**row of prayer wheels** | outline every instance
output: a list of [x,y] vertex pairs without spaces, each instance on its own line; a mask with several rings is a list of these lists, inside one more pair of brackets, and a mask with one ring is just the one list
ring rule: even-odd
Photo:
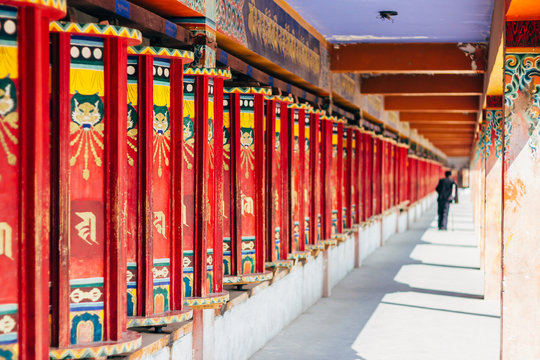
[[[157,327],[191,319],[193,309],[219,307],[229,299],[223,285],[239,285],[271,279],[272,269],[291,266],[293,260],[306,258],[349,229],[381,212],[382,188],[374,186],[388,160],[393,174],[405,174],[406,146],[390,141],[287,97],[272,95],[271,88],[223,85],[232,76],[227,69],[190,68],[194,54],[183,50],[139,46],[143,36],[136,30],[112,25],[53,22],[66,13],[65,0],[1,0],[0,13],[0,259],[3,283],[0,293],[0,356],[9,359],[102,357],[131,351],[141,346],[141,335],[127,328],[148,326]],[[382,142],[402,155],[384,160],[374,154]],[[391,195],[387,208],[406,201],[407,190],[398,196]],[[399,182],[394,179],[387,185],[397,189]]]

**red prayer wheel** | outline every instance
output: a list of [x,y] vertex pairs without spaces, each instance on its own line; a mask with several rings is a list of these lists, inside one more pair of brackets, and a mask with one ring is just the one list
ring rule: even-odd
[[223,291],[223,249],[222,220],[224,215],[223,194],[223,81],[231,77],[230,71],[221,69],[199,68],[187,68],[184,73],[184,101],[181,186],[182,200],[182,221],[184,304],[195,309],[219,307],[228,300],[228,292]]
[[50,354],[52,358],[73,358],[107,356],[134,350],[142,344],[140,334],[126,331],[126,256],[127,230],[125,226],[127,201],[126,191],[127,163],[127,46],[141,43],[141,33],[137,30],[109,25],[54,22],[50,26],[51,31],[52,117],[52,203],[51,290],[52,347]]
[[272,277],[272,272],[265,270],[265,207],[264,188],[265,184],[264,147],[264,97],[270,94],[271,90],[266,88],[244,87],[226,87],[224,97],[224,120],[223,124],[224,144],[224,201],[225,210],[223,236],[224,246],[224,284],[240,285],[267,280]]
[[183,77],[184,65],[193,61],[193,53],[175,49],[136,46],[128,48],[127,75],[127,189],[127,229],[127,303],[128,327],[141,326],[160,326],[192,318],[192,310],[184,308],[182,296],[182,238],[181,234],[182,216],[182,200],[180,192],[175,190],[181,186],[181,145],[183,134]]
[[294,264],[288,259],[289,251],[289,219],[288,214],[289,210],[287,201],[289,189],[288,173],[289,169],[288,160],[288,145],[287,140],[289,130],[287,124],[289,124],[287,105],[293,102],[293,98],[274,95],[266,97],[266,154],[265,158],[267,171],[266,188],[266,203],[268,204],[267,221],[266,252],[266,264],[268,268],[283,267],[290,267]]
[[0,334],[0,358],[11,359],[47,359],[49,352],[49,270],[50,170],[49,65],[49,21],[64,17],[66,10],[66,1],[44,1],[0,0],[0,115],[0,203],[2,207],[0,214],[0,270],[2,274],[2,287],[0,291],[0,316],[2,323]]

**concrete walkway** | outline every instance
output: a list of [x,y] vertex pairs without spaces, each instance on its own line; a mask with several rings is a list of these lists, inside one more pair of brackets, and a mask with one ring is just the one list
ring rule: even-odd
[[322,299],[298,318],[251,358],[255,360],[296,359],[329,359],[336,360],[363,359],[372,360],[395,359],[428,360],[455,359],[495,360],[499,358],[500,311],[498,301],[483,301],[483,275],[479,268],[480,260],[472,223],[472,208],[467,190],[461,192],[459,204],[450,206],[449,232],[439,232],[436,228],[436,209],[431,209],[407,232],[395,235],[382,247],[365,260],[361,268],[356,269],[334,288],[331,297]]

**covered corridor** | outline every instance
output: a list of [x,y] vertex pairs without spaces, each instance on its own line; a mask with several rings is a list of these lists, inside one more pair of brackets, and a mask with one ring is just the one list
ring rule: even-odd
[[469,191],[462,191],[460,203],[452,206],[449,218],[449,228],[446,233],[436,230],[436,215],[434,206],[414,224],[409,231],[393,235],[383,247],[377,250],[335,287],[331,296],[320,300],[253,356],[252,360],[269,360],[278,358],[297,359],[366,359],[373,360],[396,359],[396,353],[402,359],[466,359],[487,360],[499,358],[500,305],[498,300],[483,300],[483,273],[480,269],[480,253],[472,224],[472,208]]
[[[0,0],[0,325],[0,359],[246,360],[252,357],[313,358],[483,358],[506,360],[540,360],[540,249],[538,245],[540,192],[540,0],[387,0],[383,1],[241,0]],[[453,199],[448,191],[434,193],[437,186],[465,188],[460,204],[451,211],[450,232],[435,232],[435,201],[442,213]]]

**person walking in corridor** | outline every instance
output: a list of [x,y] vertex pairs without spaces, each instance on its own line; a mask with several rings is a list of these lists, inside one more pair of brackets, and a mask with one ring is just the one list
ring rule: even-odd
[[[457,185],[451,177],[451,171],[445,171],[445,178],[440,179],[438,184],[436,188],[436,192],[438,193],[438,226],[439,230],[447,230],[447,223],[450,203],[453,201],[456,203],[458,202],[458,192]],[[455,187],[455,194],[453,197],[452,195]]]

